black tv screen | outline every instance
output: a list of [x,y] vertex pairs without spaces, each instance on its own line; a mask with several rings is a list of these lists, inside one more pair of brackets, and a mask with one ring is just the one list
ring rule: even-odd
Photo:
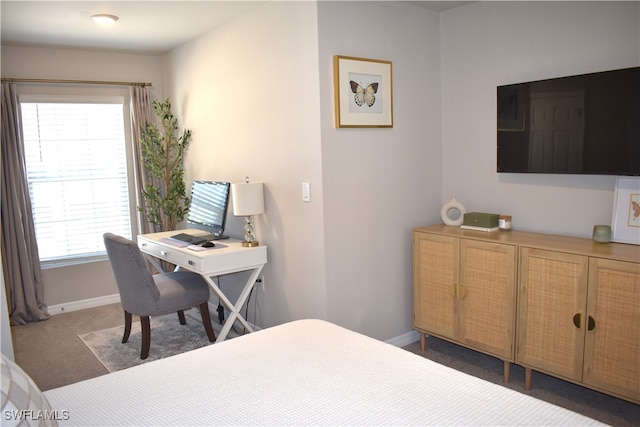
[[601,175],[640,175],[640,67],[631,68],[499,86],[497,90],[497,171],[514,173],[586,174]]

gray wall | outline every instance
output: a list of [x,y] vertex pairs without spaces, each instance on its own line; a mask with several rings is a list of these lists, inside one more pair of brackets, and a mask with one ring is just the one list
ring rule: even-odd
[[443,167],[442,202],[454,196],[471,211],[513,214],[513,228],[589,237],[595,224],[610,224],[612,215],[615,178],[611,176],[584,176],[497,174],[495,170],[496,135],[495,90],[497,85],[636,66],[640,65],[640,3],[635,2],[481,2],[442,13]]
[[[411,231],[413,227],[439,221],[441,181],[440,46],[439,14],[425,9],[398,4],[392,7],[374,2],[319,2],[321,114],[325,244],[329,320],[380,339],[390,339],[411,330]],[[394,125],[392,129],[338,129],[334,128],[332,59],[335,54],[392,61]]]
[[[589,236],[593,224],[610,222],[615,177],[512,175],[495,173],[495,86],[506,83],[640,65],[638,2],[481,2],[438,13],[404,4],[381,2],[271,2],[161,57],[2,46],[2,76],[152,80],[158,97],[171,96],[182,125],[192,129],[194,137],[187,158],[187,182],[196,178],[241,181],[246,176],[265,182],[266,214],[257,218],[257,238],[269,246],[269,264],[265,267],[266,293],[258,293],[258,323],[268,326],[303,317],[322,317],[379,339],[394,338],[411,330],[411,228],[439,221],[440,206],[454,195],[471,210],[507,213],[514,215],[514,228]],[[333,83],[332,56],[345,55],[393,61],[394,125],[393,129],[335,129],[333,125]],[[83,269],[55,271],[56,283],[47,282],[46,303],[58,304],[86,297],[107,295],[115,289],[86,280],[87,272]],[[242,236],[242,219],[229,216],[230,234]],[[301,202],[301,181],[311,182],[312,202]],[[242,278],[232,277],[222,283],[231,291]]]

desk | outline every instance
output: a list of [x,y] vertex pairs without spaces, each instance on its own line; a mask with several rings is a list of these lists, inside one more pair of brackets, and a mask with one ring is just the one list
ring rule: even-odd
[[[220,299],[221,302],[230,312],[215,342],[221,342],[225,340],[236,319],[240,321],[250,333],[255,331],[241,315],[240,311],[267,261],[267,246],[242,247],[242,242],[235,239],[228,239],[216,241],[216,246],[202,251],[194,251],[185,247],[176,247],[165,240],[179,231],[170,231],[142,235],[138,235],[138,246],[158,271],[163,271],[159,259],[172,263],[180,269],[185,269],[200,274]],[[235,305],[226,297],[213,277],[243,271],[251,271],[250,275]],[[179,230],[183,232],[194,235],[202,235],[203,231],[195,230]]]

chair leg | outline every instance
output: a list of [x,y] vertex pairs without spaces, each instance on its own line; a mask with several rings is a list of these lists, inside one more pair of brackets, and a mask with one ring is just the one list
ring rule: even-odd
[[210,342],[215,342],[216,338],[215,339],[215,334],[212,327],[208,305],[208,302],[203,302],[199,307],[203,324],[208,337]]
[[183,310],[180,310],[176,313],[178,313],[179,320],[181,325],[185,325],[186,323],[185,315]]
[[125,317],[125,327],[123,336],[122,343],[126,343],[128,341],[130,334],[131,330],[132,318],[132,314],[128,312],[126,310],[124,311]]
[[149,353],[151,336],[150,331],[150,321],[149,316],[141,316],[140,318],[142,333],[142,345],[140,358],[144,360],[148,357]]

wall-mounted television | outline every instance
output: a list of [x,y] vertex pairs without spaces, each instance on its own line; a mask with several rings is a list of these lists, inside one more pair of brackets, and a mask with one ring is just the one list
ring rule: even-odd
[[640,175],[640,67],[630,68],[506,85],[497,87],[497,171],[512,173],[584,174],[595,175]]

